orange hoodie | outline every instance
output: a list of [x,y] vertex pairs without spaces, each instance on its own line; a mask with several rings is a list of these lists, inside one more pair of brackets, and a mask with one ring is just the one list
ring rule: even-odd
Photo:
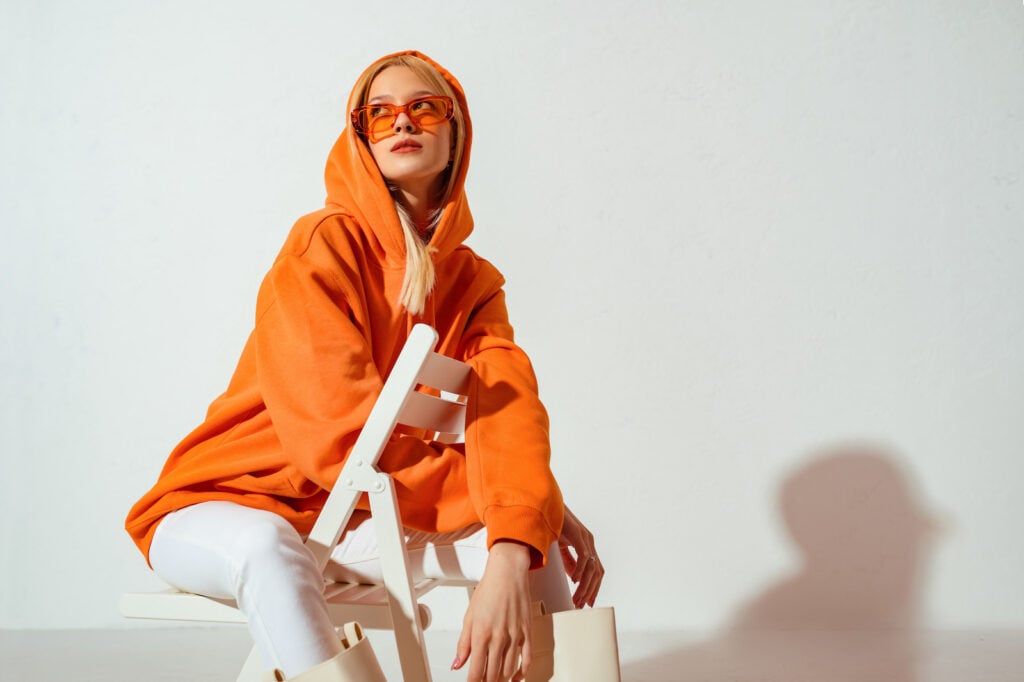
[[226,500],[280,514],[301,533],[309,532],[413,324],[424,321],[439,331],[439,352],[467,361],[473,368],[465,445],[445,445],[406,435],[392,437],[381,458],[379,467],[394,477],[404,525],[427,532],[447,532],[481,521],[487,526],[489,542],[509,538],[534,547],[534,566],[544,563],[547,549],[560,533],[563,515],[562,497],[549,467],[548,421],[528,357],[515,344],[506,311],[501,273],[463,244],[474,226],[463,188],[472,133],[464,92],[453,76],[420,53],[408,52],[427,60],[451,83],[466,114],[466,143],[460,177],[433,236],[436,283],[422,315],[412,317],[397,302],[405,267],[404,237],[395,207],[371,154],[349,126],[344,130],[329,155],[326,171],[327,207],[298,220],[259,290],[255,324],[227,390],[211,403],[205,420],[172,451],[155,485],[131,508],[125,527],[147,559],[155,527],[166,513],[203,501]]

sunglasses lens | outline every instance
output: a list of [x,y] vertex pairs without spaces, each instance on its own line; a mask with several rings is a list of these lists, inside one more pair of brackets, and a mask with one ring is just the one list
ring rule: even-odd
[[419,99],[409,103],[408,107],[410,116],[418,125],[425,126],[438,125],[450,117],[450,108],[447,99],[439,97],[428,97]]
[[390,105],[378,105],[361,108],[359,112],[359,128],[366,134],[375,139],[386,136],[396,116],[394,107]]

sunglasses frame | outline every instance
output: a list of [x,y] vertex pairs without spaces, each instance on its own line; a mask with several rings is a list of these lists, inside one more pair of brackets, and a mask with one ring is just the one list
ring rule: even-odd
[[[375,143],[397,134],[394,130],[394,125],[400,115],[404,112],[418,127],[425,127],[439,125],[445,121],[450,121],[454,116],[454,104],[452,98],[445,95],[429,95],[413,99],[403,105],[397,105],[389,103],[381,103],[357,107],[350,112],[350,120],[356,132]],[[390,122],[388,126],[388,134],[375,136],[361,124],[360,117],[362,113],[376,108],[386,108],[391,111]],[[446,108],[443,120],[436,123],[421,124],[411,109],[414,105],[429,100],[439,100],[443,102]]]

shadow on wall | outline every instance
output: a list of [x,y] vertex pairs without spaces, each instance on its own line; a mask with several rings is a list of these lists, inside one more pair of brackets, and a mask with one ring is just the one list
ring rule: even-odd
[[623,666],[624,680],[729,680],[759,682],[849,681],[912,682],[916,679],[916,644],[914,634],[918,622],[922,580],[935,525],[916,501],[907,478],[896,464],[897,458],[875,447],[847,446],[827,450],[814,457],[782,483],[779,499],[781,515],[801,556],[801,565],[790,575],[750,598],[733,617],[728,627],[714,639]]

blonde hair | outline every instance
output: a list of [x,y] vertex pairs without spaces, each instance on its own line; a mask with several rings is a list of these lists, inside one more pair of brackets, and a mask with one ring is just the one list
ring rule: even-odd
[[434,207],[428,224],[422,234],[417,229],[404,205],[397,198],[397,188],[389,184],[404,237],[406,252],[406,263],[403,283],[398,302],[410,313],[416,315],[424,312],[426,301],[435,283],[435,272],[432,254],[437,250],[428,243],[440,221],[444,207],[449,200],[460,175],[466,141],[464,113],[458,95],[453,87],[435,67],[415,55],[401,54],[377,62],[362,74],[354,87],[350,108],[366,105],[371,84],[376,77],[387,68],[398,66],[409,68],[436,92],[451,98],[454,105],[454,114],[451,122],[453,143],[449,165],[444,171],[438,194],[434,199]]
[[[403,231],[406,253],[406,261],[403,282],[398,301],[410,314],[417,315],[424,313],[426,300],[433,288],[436,276],[432,255],[436,250],[416,228],[405,207],[396,200],[396,208]],[[441,211],[437,210],[425,234],[430,235],[440,219]]]

